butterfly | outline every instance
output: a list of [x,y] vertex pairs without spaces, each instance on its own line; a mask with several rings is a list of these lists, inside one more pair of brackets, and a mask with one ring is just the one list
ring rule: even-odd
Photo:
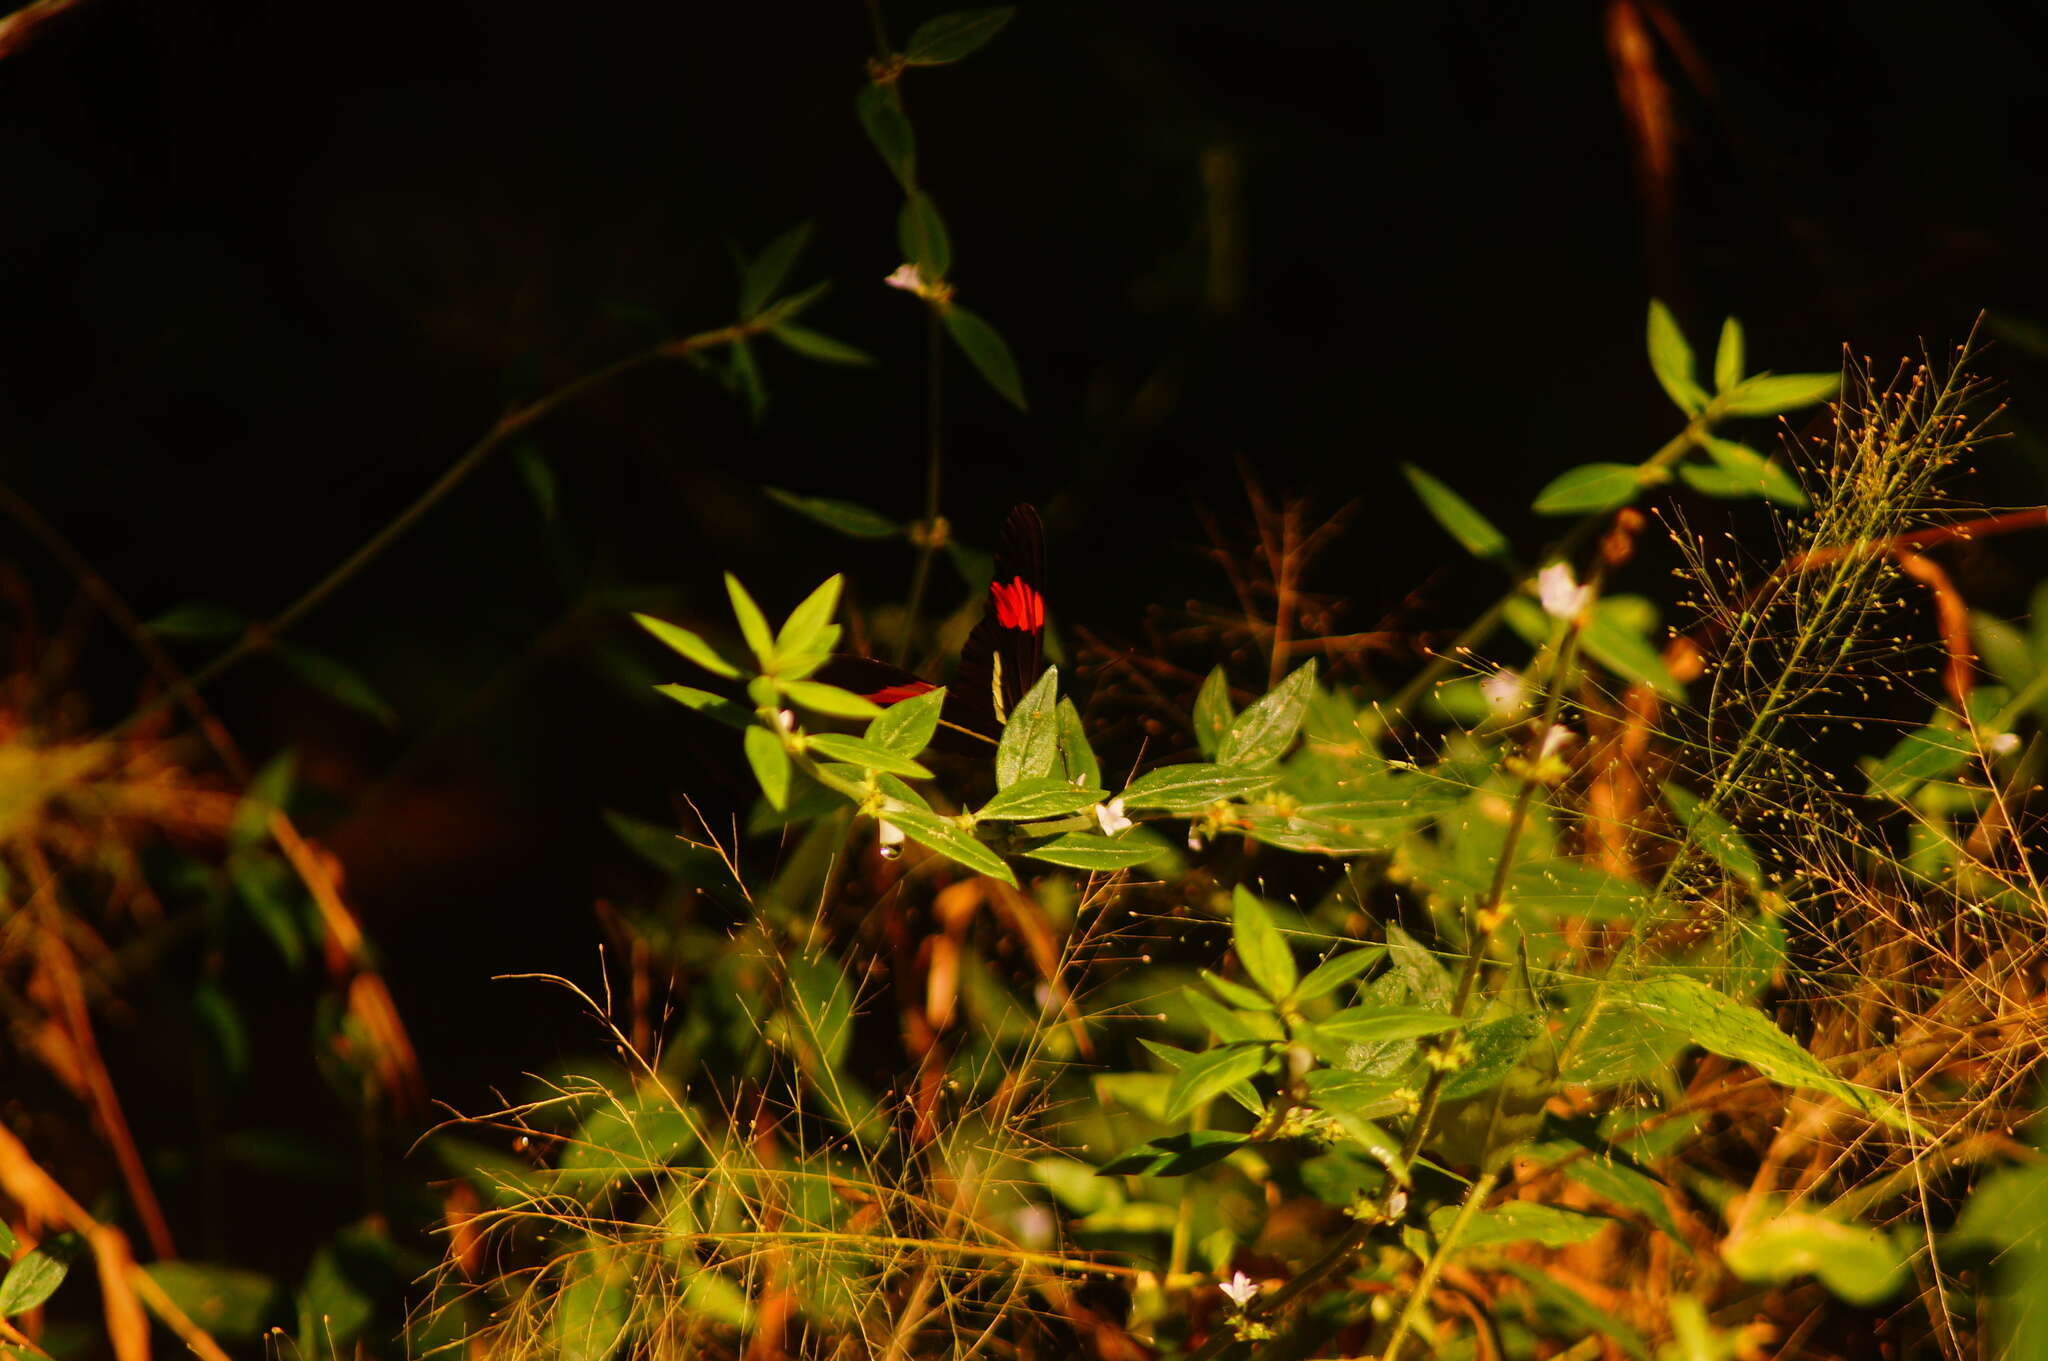
[[[1001,533],[984,614],[965,643],[941,712],[938,745],[958,751],[984,750],[998,741],[1010,713],[1045,670],[1043,647],[1046,608],[1043,530],[1036,508],[1027,503],[1012,508]],[[871,658],[835,654],[812,678],[846,689],[884,707],[936,689],[935,684],[901,668]]]

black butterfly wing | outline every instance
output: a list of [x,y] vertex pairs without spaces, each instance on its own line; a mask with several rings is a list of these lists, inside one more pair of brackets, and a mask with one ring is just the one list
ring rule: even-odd
[[1034,506],[1021,503],[1008,516],[1001,535],[983,616],[965,643],[947,701],[947,720],[996,738],[1005,720],[1044,671],[1043,646],[1047,591],[1042,523]]
[[[958,752],[984,751],[999,738],[1008,714],[1042,674],[1045,613],[1045,570],[1042,526],[1034,506],[1023,503],[1012,510],[1001,533],[984,614],[967,640],[947,694],[935,743],[943,749]],[[842,654],[830,657],[811,678],[843,688],[884,706],[933,690],[935,685],[904,669],[866,657]]]

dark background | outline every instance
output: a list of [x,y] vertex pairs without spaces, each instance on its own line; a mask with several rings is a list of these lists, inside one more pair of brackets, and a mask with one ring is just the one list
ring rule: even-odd
[[[491,462],[296,633],[359,670],[398,714],[390,729],[344,709],[261,657],[231,672],[210,695],[254,757],[299,750],[308,825],[338,852],[437,1094],[462,1105],[586,1045],[573,1008],[488,979],[509,970],[596,974],[594,900],[646,887],[600,809],[675,824],[678,793],[721,807],[741,793],[726,735],[648,697],[633,667],[675,670],[623,617],[634,606],[719,628],[727,567],[777,609],[842,567],[865,602],[901,598],[907,553],[833,539],[763,498],[763,484],[857,500],[907,520],[922,506],[923,309],[889,289],[899,192],[852,115],[873,40],[860,5],[298,5],[86,0],[0,64],[2,477],[62,529],[145,617],[195,599],[271,614],[377,531],[511,406],[656,340],[732,319],[734,261],[805,218],[817,231],[793,281],[835,283],[805,322],[875,353],[875,370],[830,369],[764,346],[770,407],[757,425],[734,395],[681,364],[644,370],[548,420],[530,442],[555,475],[550,519],[509,457]],[[1674,168],[1662,193],[1636,167],[1600,5],[1029,3],[994,44],[961,65],[905,78],[924,182],[950,222],[960,297],[1009,338],[1032,403],[1021,415],[951,361],[946,512],[981,544],[1015,499],[1047,507],[1059,622],[1133,640],[1149,606],[1228,597],[1194,509],[1246,533],[1245,466],[1270,490],[1359,510],[1314,584],[1351,601],[1344,628],[1453,626],[1498,584],[1419,513],[1395,466],[1413,460],[1452,482],[1528,547],[1545,533],[1521,508],[1566,465],[1646,456],[1679,425],[1641,358],[1646,298],[1667,297],[1707,360],[1724,312],[1747,322],[1753,367],[1833,369],[1844,341],[1879,362],[1955,341],[1989,308],[2013,338],[2048,315],[2041,247],[2048,18],[2024,0],[1853,6],[1671,4],[1669,32],[1644,19],[1672,103]],[[312,1129],[340,1120],[305,1061],[305,982],[277,971],[250,984],[268,1077],[247,1110]],[[2025,426],[2048,421],[2048,359],[2007,342],[1984,361],[2012,398],[2018,437],[1990,453],[1971,493],[1991,503],[2048,500],[2048,460]],[[144,671],[111,629],[98,632],[75,674],[108,720],[143,693]],[[6,553],[53,616],[72,598],[67,577],[18,534]],[[134,1105],[145,1148],[192,1137],[176,1095]],[[136,1034],[113,1040],[124,1081],[148,1085],[161,1057]],[[1210,284],[1214,213],[1236,223],[1221,295]],[[887,6],[896,42],[933,9]],[[965,593],[941,571],[936,604]]]

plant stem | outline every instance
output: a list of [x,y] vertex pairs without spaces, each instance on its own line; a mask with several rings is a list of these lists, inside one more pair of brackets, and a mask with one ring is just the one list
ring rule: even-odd
[[558,410],[633,370],[658,359],[681,358],[701,350],[727,345],[765,329],[768,322],[758,318],[659,345],[577,378],[501,418],[488,433],[469,447],[425,492],[335,568],[272,618],[250,625],[235,642],[205,665],[108,730],[111,738],[206,686],[254,653],[265,649],[342,587],[411,528],[509,440]]
[[1396,1361],[1405,1339],[1469,1220],[1490,1196],[1500,1177],[1499,1171],[1484,1172],[1471,1187],[1456,1216],[1428,1261],[1414,1288],[1409,1294],[1381,1356],[1381,1361]]
[[920,543],[907,603],[905,625],[897,656],[898,665],[907,665],[914,646],[933,561],[944,534],[939,518],[940,512],[943,461],[942,388],[945,336],[941,310],[934,305],[928,309],[926,415],[927,434],[925,500]]

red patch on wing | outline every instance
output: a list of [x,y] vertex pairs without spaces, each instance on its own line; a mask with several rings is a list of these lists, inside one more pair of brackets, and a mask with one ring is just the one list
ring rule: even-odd
[[891,705],[928,692],[936,688],[932,683],[917,681],[885,687],[862,696],[871,702],[880,705]]
[[1045,612],[1043,597],[1019,575],[1008,584],[992,583],[990,589],[997,621],[1001,627],[1035,633],[1044,626]]

